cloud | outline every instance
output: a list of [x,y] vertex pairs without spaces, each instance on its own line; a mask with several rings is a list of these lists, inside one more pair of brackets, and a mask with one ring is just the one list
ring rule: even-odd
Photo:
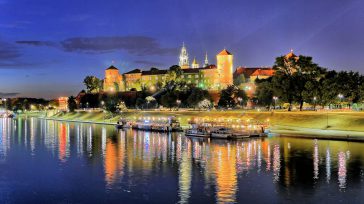
[[164,64],[157,62],[145,60],[135,60],[134,63],[137,64],[138,64],[151,67],[159,67],[164,66]]
[[105,53],[112,52],[116,50],[124,50],[130,54],[139,56],[156,55],[167,55],[176,54],[176,48],[168,48],[162,47],[158,41],[154,38],[149,37],[145,36],[100,36],[96,37],[79,37],[69,38],[64,40],[60,42],[38,41],[17,41],[16,43],[20,44],[24,44],[36,46],[48,46],[57,47],[65,51],[70,52],[95,53]]
[[57,43],[56,43],[49,41],[16,41],[17,44],[23,44],[35,46],[57,46]]
[[0,40],[0,59],[2,62],[6,60],[11,60],[17,58],[21,56],[21,54],[17,47],[16,47],[11,44]]
[[19,93],[13,92],[15,93],[12,92],[8,93],[0,92],[0,97],[13,97],[18,95],[21,93]]

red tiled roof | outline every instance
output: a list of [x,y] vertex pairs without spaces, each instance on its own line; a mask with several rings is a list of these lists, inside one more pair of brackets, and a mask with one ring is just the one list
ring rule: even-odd
[[274,74],[274,70],[272,68],[256,67],[254,68],[238,67],[234,73],[234,77],[236,77],[242,74],[244,74],[245,79],[246,78],[250,78],[252,76],[272,76]]

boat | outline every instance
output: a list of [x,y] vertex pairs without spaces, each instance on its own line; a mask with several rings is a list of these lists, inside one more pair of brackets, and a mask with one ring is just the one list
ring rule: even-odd
[[223,127],[212,131],[211,134],[211,138],[229,139],[238,139],[247,138],[251,137],[251,135],[249,131],[243,130],[237,130],[230,128]]
[[176,117],[169,117],[165,119],[165,118],[162,119],[160,118],[156,120],[144,119],[143,121],[142,119],[138,120],[134,123],[132,123],[132,128],[134,129],[146,131],[165,132],[180,132],[182,131],[182,127],[180,125],[179,121],[174,118]]
[[116,127],[118,129],[127,129],[132,127],[132,122],[129,120],[123,118],[121,119],[117,122]]
[[202,123],[200,124],[192,122],[191,124],[190,122],[191,127],[185,131],[185,136],[196,137],[200,137],[209,138],[211,135],[211,130],[213,129],[213,125],[210,123]]

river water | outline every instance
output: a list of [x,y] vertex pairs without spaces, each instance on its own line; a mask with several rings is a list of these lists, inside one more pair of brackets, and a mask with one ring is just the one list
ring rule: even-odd
[[187,138],[182,133],[172,134],[152,133],[140,131],[117,131],[114,126],[63,122],[31,118],[26,120],[0,119],[0,203],[99,203],[103,202],[114,203],[235,203],[243,202],[268,203],[303,202],[307,203],[320,202],[345,202],[353,203],[364,202],[363,186],[364,172],[364,143],[324,140],[273,137],[234,141]]

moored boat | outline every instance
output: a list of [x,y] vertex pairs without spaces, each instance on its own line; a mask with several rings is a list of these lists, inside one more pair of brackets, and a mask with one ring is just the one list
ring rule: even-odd
[[185,131],[185,136],[196,137],[202,137],[209,138],[211,135],[211,130],[213,129],[212,124],[208,123],[200,123],[202,124],[195,123],[191,122],[193,123],[190,123],[191,127]]
[[132,122],[129,120],[123,118],[119,120],[116,125],[116,128],[121,129],[127,129],[132,127]]
[[132,124],[132,128],[134,129],[147,131],[166,132],[178,132],[182,131],[182,127],[180,125],[179,121],[177,120],[173,117],[170,117],[166,118],[160,118],[155,120],[151,119],[140,119],[133,123]]

